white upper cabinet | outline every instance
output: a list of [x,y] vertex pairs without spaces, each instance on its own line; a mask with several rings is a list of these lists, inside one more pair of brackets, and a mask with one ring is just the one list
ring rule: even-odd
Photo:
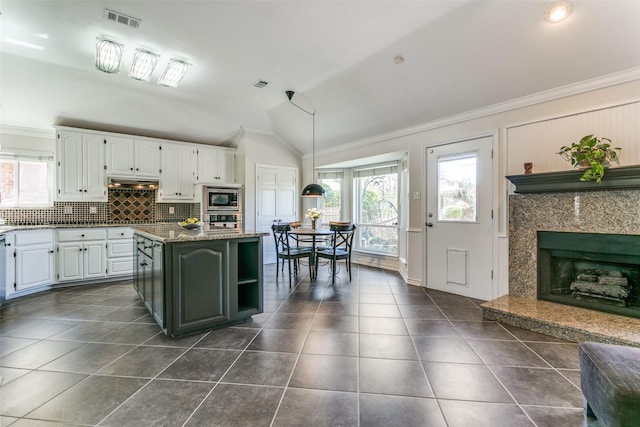
[[72,201],[107,201],[107,191],[105,173],[105,140],[102,135],[68,131],[59,131],[57,137],[57,151],[58,155],[57,170],[57,180],[58,188],[56,194],[57,200]]
[[162,145],[162,171],[160,179],[160,187],[158,193],[158,201],[168,201],[193,200],[194,198],[195,150],[191,144],[174,144],[166,143]]
[[160,143],[156,141],[138,140],[131,138],[115,137],[109,136],[106,138],[107,144],[107,175],[111,176],[126,177],[153,178],[159,178],[161,161],[160,147]]
[[203,184],[231,184],[235,183],[235,151],[214,147],[208,147],[201,145],[197,149],[197,171],[196,182]]

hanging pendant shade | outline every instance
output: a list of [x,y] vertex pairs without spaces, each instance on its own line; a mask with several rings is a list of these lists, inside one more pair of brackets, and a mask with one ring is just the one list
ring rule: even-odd
[[[306,110],[293,102],[292,99],[295,93],[294,91],[289,90],[285,92],[290,103],[295,106],[299,109],[312,116],[312,171],[315,176],[315,110],[311,112]],[[324,189],[321,185],[314,183],[305,186],[301,194],[302,197],[316,198],[320,197],[324,197],[326,193]]]
[[313,183],[314,184],[307,184],[302,191],[301,197],[324,197],[325,195],[325,191],[323,187],[321,185]]

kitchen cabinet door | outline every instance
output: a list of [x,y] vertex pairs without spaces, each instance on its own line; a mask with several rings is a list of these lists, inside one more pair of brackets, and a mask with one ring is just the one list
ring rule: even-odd
[[219,152],[217,166],[218,164],[218,172],[219,182],[227,184],[235,183],[235,167],[236,153],[231,151],[223,150]]
[[16,291],[20,291],[45,285],[51,285],[53,282],[53,242],[16,247]]
[[232,151],[214,147],[207,147],[203,146],[197,148],[197,177],[196,182],[204,184],[226,184],[235,182],[235,151]]
[[58,165],[57,174],[58,184],[57,199],[71,201],[107,201],[107,191],[105,173],[105,145],[103,136],[96,134],[84,134],[76,132],[62,131],[58,134],[57,152],[58,156]]
[[160,143],[156,141],[136,140],[130,138],[112,137],[110,136],[106,138],[107,152],[107,174],[111,176],[122,177],[151,178],[158,178],[160,174]]
[[86,279],[97,278],[106,276],[106,246],[105,241],[90,241],[83,244],[83,277]]
[[105,140],[103,136],[91,134],[83,134],[83,180],[84,184],[83,199],[88,201],[89,200],[107,201],[108,198],[107,193],[105,169]]
[[109,175],[126,177],[127,176],[135,176],[135,143],[133,139],[129,138],[112,137],[110,136],[106,138],[107,144],[107,172]]
[[83,242],[65,242],[63,243],[58,243],[57,256],[58,254],[58,267],[57,280],[60,282],[78,280],[83,280]]
[[172,310],[173,314],[173,334],[178,335],[197,330],[205,326],[209,327],[228,322],[229,317],[227,287],[228,274],[227,270],[228,242],[208,242],[205,247],[201,243],[172,245],[172,287],[174,294],[171,302],[175,305]]
[[187,145],[173,144],[164,144],[162,147],[162,172],[160,180],[160,188],[158,194],[159,201],[181,201],[194,199],[194,152],[193,148]]
[[161,146],[159,142],[142,140],[135,140],[135,176],[140,177],[159,178],[160,174],[161,156]]

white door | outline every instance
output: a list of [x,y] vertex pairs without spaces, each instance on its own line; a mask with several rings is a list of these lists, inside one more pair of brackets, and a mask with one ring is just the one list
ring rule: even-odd
[[290,222],[299,220],[297,213],[297,182],[298,170],[294,168],[285,168],[273,166],[257,166],[256,173],[256,230],[269,233],[263,240],[263,257],[264,263],[275,263],[275,245],[272,233],[271,226],[274,222]]
[[426,230],[427,252],[427,287],[443,291],[485,300],[494,298],[493,281],[493,183],[492,136],[439,146],[427,148],[426,158],[427,170],[427,226]]

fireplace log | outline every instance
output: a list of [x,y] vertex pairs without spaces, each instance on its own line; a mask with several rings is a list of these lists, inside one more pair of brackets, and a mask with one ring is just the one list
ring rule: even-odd
[[626,277],[618,277],[602,275],[598,277],[598,283],[604,285],[614,285],[626,287],[628,286],[628,281]]
[[576,280],[571,283],[570,288],[571,290],[588,293],[608,296],[625,299],[629,296],[629,291],[626,286],[602,284],[593,282],[581,281]]
[[579,281],[592,282],[596,282],[598,281],[598,277],[596,274],[592,274],[583,272],[583,273],[578,274],[576,278]]

